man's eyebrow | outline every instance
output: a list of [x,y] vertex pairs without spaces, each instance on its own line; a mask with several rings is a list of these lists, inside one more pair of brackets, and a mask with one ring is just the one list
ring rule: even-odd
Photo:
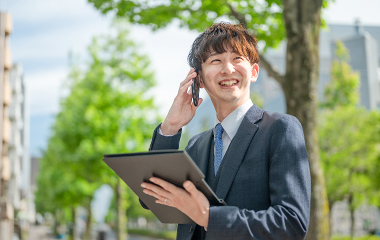
[[211,52],[209,56],[209,57],[220,54],[218,53],[214,51],[215,52]]

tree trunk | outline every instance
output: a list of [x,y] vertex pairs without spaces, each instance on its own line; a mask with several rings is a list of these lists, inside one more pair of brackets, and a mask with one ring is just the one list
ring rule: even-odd
[[86,205],[87,214],[86,225],[85,231],[84,233],[83,240],[91,240],[91,232],[92,216],[92,211],[91,206],[92,198],[91,198]]
[[334,205],[335,202],[334,202],[330,200],[328,201],[329,211],[329,223],[330,235],[330,239],[332,235],[332,231],[333,227],[332,225],[333,221],[332,216],[333,218],[332,213],[332,209]]
[[73,207],[71,208],[72,212],[72,225],[70,231],[71,238],[72,240],[76,240],[77,233],[76,222],[76,207]]
[[126,230],[126,204],[125,193],[123,192],[123,188],[121,184],[121,180],[119,178],[118,180],[115,193],[116,197],[116,205],[117,211],[116,224],[117,240],[123,240],[127,239]]
[[354,237],[355,221],[354,211],[353,204],[353,195],[351,194],[349,194],[348,201],[350,216],[351,223],[350,228],[350,234],[352,240]]
[[59,215],[59,211],[61,210],[58,209],[54,211],[53,216],[53,232],[54,236],[58,236],[59,235],[59,231],[58,231],[60,223]]
[[322,0],[283,0],[284,12],[283,14],[287,33],[286,71],[284,81],[280,82],[286,98],[287,113],[297,117],[302,124],[305,137],[306,147],[310,166],[311,178],[311,216],[308,233],[306,239],[315,240],[326,240],[330,238],[329,219],[329,210],[323,173],[321,169],[317,129],[317,110],[318,106],[317,93],[317,88],[319,68],[319,34],[321,21],[320,19]]

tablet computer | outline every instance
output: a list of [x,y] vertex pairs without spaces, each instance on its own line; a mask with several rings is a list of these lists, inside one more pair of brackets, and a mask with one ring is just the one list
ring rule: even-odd
[[208,199],[211,205],[217,206],[226,205],[224,200],[218,198],[206,182],[204,175],[191,158],[186,151],[161,150],[159,151],[154,151],[134,153],[116,154],[112,154],[104,155],[103,161],[125,182],[140,199],[155,215],[162,223],[172,223],[185,224],[194,223],[189,217],[177,209],[172,207],[155,203],[155,198],[144,193],[140,183],[144,182],[149,182],[149,179],[154,176],[167,181],[179,187],[183,188],[183,183],[187,180],[192,181],[195,185]]

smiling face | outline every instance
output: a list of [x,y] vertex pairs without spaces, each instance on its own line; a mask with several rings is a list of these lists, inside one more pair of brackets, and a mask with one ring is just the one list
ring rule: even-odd
[[216,111],[220,122],[230,113],[249,99],[250,95],[250,83],[256,81],[259,70],[258,64],[259,60],[259,55],[257,49],[257,42],[256,38],[240,25],[235,25],[223,22],[214,24],[197,37],[193,43],[188,56],[188,62],[191,67],[198,69],[201,83],[200,87],[204,88],[208,93]]
[[246,57],[239,55],[239,53],[233,52],[232,47],[227,47],[225,52],[219,53],[211,51],[210,55],[202,64],[202,69],[200,72],[201,82],[200,86],[206,90],[209,95],[217,113],[226,109],[226,111],[232,111],[247,101],[250,97],[250,83],[256,81],[260,69],[256,63],[252,64],[250,62]]

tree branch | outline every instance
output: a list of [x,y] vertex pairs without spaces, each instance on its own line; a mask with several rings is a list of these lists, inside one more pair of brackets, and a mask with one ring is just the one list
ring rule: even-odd
[[285,77],[277,71],[269,61],[260,53],[259,52],[260,64],[267,72],[268,76],[274,78],[282,87],[285,81]]
[[244,28],[247,29],[247,22],[244,15],[240,13],[229,3],[228,2],[228,7],[229,7],[231,11],[230,16],[231,16],[235,17]]
[[[267,71],[268,75],[269,76],[273,78],[282,86],[285,80],[284,81],[284,76],[277,71],[272,65],[263,55],[259,53],[260,62],[262,67]],[[235,17],[246,30],[247,28],[247,22],[245,19],[244,15],[238,12],[232,5],[228,3],[228,6],[230,9],[231,10],[230,15],[231,16]]]

